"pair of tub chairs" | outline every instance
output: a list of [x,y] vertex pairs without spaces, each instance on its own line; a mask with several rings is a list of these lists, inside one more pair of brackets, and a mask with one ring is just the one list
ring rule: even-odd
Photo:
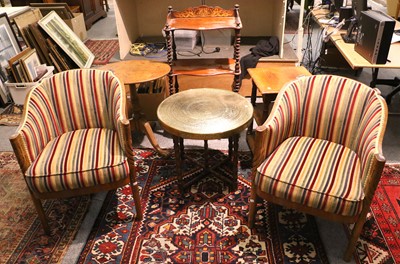
[[[320,217],[346,223],[355,223],[344,258],[350,260],[363,225],[385,163],[381,147],[387,120],[387,106],[378,91],[356,81],[344,77],[328,75],[317,75],[300,78],[286,85],[278,95],[270,115],[263,125],[256,128],[255,145],[253,152],[253,172],[248,223],[252,227],[257,220],[256,203],[259,198]],[[10,139],[44,229],[50,231],[40,200],[73,196],[112,189],[127,184],[131,185],[138,220],[142,218],[139,192],[136,180],[130,128],[125,112],[125,93],[122,85],[111,72],[83,69],[63,72],[43,81],[28,94],[26,101],[23,119],[15,135]]]

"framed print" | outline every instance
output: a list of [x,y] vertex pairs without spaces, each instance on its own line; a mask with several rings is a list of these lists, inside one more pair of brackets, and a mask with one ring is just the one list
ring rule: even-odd
[[[8,60],[16,55],[21,51],[21,47],[13,30],[11,27],[9,19],[6,13],[2,13],[0,16],[0,63],[1,67],[0,69],[3,74],[7,71],[5,69],[8,65]],[[2,73],[0,76],[4,76]],[[2,80],[5,81],[7,80]]]
[[33,82],[36,78],[38,75],[35,68],[41,64],[37,53],[35,49],[32,49],[31,52],[26,55],[22,58],[20,59],[20,63],[22,66],[25,72],[27,78],[29,82]]
[[94,59],[94,55],[79,38],[69,27],[57,14],[56,12],[52,11],[41,19],[38,23],[43,29],[62,49],[80,68],[90,68],[91,65]]
[[1,80],[0,81],[0,100],[1,106],[5,106],[8,101],[8,91],[7,91],[5,86]]
[[74,18],[74,16],[67,3],[30,3],[30,6],[34,7],[39,8],[40,12],[41,12],[42,16],[46,16],[49,13],[54,10],[62,19],[70,19]]
[[23,73],[21,76],[20,59],[21,59],[32,52],[32,49],[28,47],[29,48],[25,49],[14,56],[8,60],[9,66],[16,82],[24,82],[24,78],[25,80]]

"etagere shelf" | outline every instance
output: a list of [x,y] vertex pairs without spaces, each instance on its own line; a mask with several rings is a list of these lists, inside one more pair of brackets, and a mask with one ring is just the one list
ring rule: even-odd
[[[169,90],[171,94],[179,91],[178,76],[183,75],[209,76],[223,74],[230,74],[234,75],[234,79],[232,87],[233,91],[238,91],[240,87],[239,74],[240,76],[240,32],[242,25],[239,14],[239,5],[235,5],[233,9],[226,9],[216,6],[210,6],[203,5],[195,7],[191,7],[178,12],[169,5],[166,23],[164,30],[166,36],[167,46],[167,58],[168,62],[171,67],[171,71],[169,75]],[[234,47],[233,58],[213,59],[178,59],[176,49],[174,38],[174,30],[197,30],[204,31],[217,29],[229,29],[234,30]],[[174,83],[174,76],[175,78],[175,86]]]

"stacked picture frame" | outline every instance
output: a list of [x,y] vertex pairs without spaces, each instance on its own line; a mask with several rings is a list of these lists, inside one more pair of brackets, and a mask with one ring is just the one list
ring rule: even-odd
[[34,82],[38,80],[39,75],[36,71],[36,69],[41,63],[35,49],[27,48],[15,56],[9,59],[9,64],[10,70],[15,82]]
[[4,85],[4,82],[7,81],[7,74],[8,60],[13,57],[20,53],[22,49],[14,30],[12,29],[10,21],[6,13],[2,13],[0,16],[0,105],[5,105],[8,100],[8,93]]
[[30,3],[30,6],[39,9],[42,15],[42,16],[46,16],[50,12],[54,11],[63,19],[73,19],[74,17],[73,13],[67,3]]
[[25,13],[21,19],[15,16],[14,21],[15,27],[11,25],[10,21],[6,13],[0,14],[0,106],[6,105],[10,100],[10,94],[7,89],[11,83],[34,83],[44,75],[35,71],[38,66],[53,66],[57,72],[78,68],[90,68],[95,56],[58,14],[68,17],[73,13],[64,5],[60,5],[59,9],[64,11],[50,10],[44,17],[37,9],[33,9]]

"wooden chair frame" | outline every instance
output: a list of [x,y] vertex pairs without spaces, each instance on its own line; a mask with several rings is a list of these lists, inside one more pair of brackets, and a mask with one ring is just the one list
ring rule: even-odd
[[[121,120],[123,137],[124,141],[125,153],[129,166],[129,177],[127,177],[122,180],[106,184],[83,188],[56,192],[40,193],[32,191],[28,186],[29,191],[36,210],[37,210],[41,223],[46,233],[47,234],[51,234],[49,224],[42,205],[41,200],[67,198],[75,196],[85,195],[112,190],[129,184],[131,188],[133,197],[135,202],[136,216],[136,220],[140,220],[143,218],[138,183],[137,184],[136,172],[132,142],[130,123],[126,116],[126,98],[123,85],[119,83],[122,88],[122,92],[121,109],[123,109],[123,115]],[[28,149],[20,133],[15,133],[10,137],[10,141],[17,159],[23,175],[25,175],[25,173],[31,164],[28,154]],[[27,114],[27,108],[29,107],[24,107],[23,119],[24,120]],[[25,106],[29,103],[29,95],[25,102]],[[17,131],[24,125],[23,121]]]
[[[385,159],[382,153],[382,146],[381,148],[384,133],[382,133],[381,138],[377,139],[379,143],[378,153],[375,154],[371,162],[372,165],[367,177],[367,181],[364,186],[364,191],[365,197],[363,201],[361,214],[354,216],[343,216],[327,212],[313,208],[268,194],[259,189],[255,184],[255,176],[257,172],[257,169],[267,157],[267,140],[270,136],[266,128],[269,122],[273,120],[273,114],[277,108],[277,103],[275,103],[270,115],[263,125],[259,126],[255,129],[255,144],[253,152],[252,177],[251,193],[249,203],[249,210],[248,221],[251,228],[254,226],[256,210],[256,205],[260,198],[272,203],[296,210],[328,220],[349,224],[350,223],[355,223],[343,258],[346,262],[350,261],[354,252],[358,238],[361,232],[375,192],[379,182],[385,163]],[[385,103],[383,106],[387,114],[387,107]],[[386,118],[382,127],[386,127]]]

